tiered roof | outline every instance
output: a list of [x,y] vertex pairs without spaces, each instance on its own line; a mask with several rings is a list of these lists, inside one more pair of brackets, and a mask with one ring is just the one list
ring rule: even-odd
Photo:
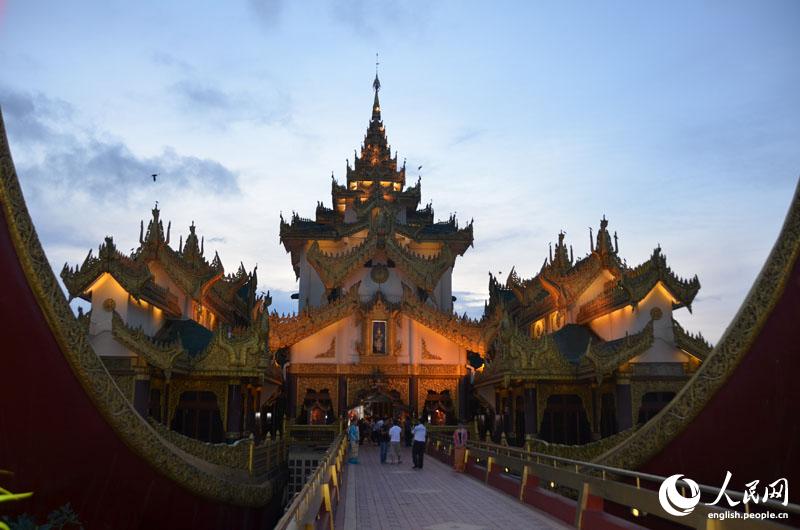
[[675,300],[673,308],[686,307],[691,308],[691,304],[700,288],[700,283],[696,275],[691,279],[680,278],[669,268],[660,247],[655,248],[649,260],[635,267],[629,267],[619,258],[616,232],[612,238],[608,230],[608,220],[602,218],[596,241],[593,240],[589,255],[577,261],[573,259],[571,246],[568,253],[563,232],[559,234],[558,243],[538,274],[532,278],[523,281],[512,268],[504,286],[492,275],[489,285],[490,295],[489,308],[502,304],[520,326],[527,325],[553,311],[571,307],[604,269],[612,276],[599,295],[578,308],[577,323],[581,324],[628,305],[636,305],[660,282],[669,292]]
[[209,307],[223,322],[235,326],[244,326],[252,321],[257,304],[256,293],[257,280],[256,271],[247,274],[242,264],[236,273],[226,276],[218,254],[209,262],[204,255],[204,242],[196,236],[194,222],[190,227],[185,243],[181,237],[177,251],[169,246],[171,223],[164,229],[159,209],[154,207],[146,232],[143,220],[140,226],[139,247],[129,255],[121,253],[110,236],[100,245],[97,258],[90,251],[83,263],[73,268],[66,264],[62,270],[61,276],[71,298],[80,297],[89,299],[89,289],[102,274],[109,273],[133,298],[142,299],[162,309],[168,317],[179,318],[181,314],[176,293],[156,284],[149,265],[154,262],[159,263],[178,288],[195,301]]
[[[397,153],[392,156],[381,114],[379,98],[380,82],[376,74],[373,86],[375,92],[371,118],[360,152],[355,154],[353,165],[348,161],[346,169],[346,183],[340,184],[332,177],[332,208],[327,208],[321,202],[317,204],[315,220],[303,218],[295,213],[288,223],[281,217],[280,238],[287,251],[291,252],[293,265],[298,275],[302,250],[308,250],[307,256],[329,289],[338,287],[354,266],[359,266],[370,259],[373,252],[385,249],[390,258],[410,274],[419,269],[432,276],[428,278],[415,278],[421,288],[431,291],[443,272],[454,263],[455,257],[463,254],[473,241],[472,223],[461,229],[454,216],[443,222],[434,222],[434,213],[430,204],[420,209],[421,185],[419,180],[412,186],[406,186],[406,173],[405,162],[398,168]],[[345,237],[366,233],[366,238],[358,247],[351,249],[344,255],[327,254],[320,250],[317,240],[338,241]],[[440,254],[434,258],[425,258],[406,249],[404,243],[410,240],[416,242],[439,242],[443,244]],[[352,266],[343,267],[342,262]]]

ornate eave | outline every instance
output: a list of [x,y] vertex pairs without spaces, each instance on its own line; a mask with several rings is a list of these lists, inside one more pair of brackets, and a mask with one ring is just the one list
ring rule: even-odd
[[551,334],[547,334],[538,339],[534,339],[507,322],[501,325],[494,342],[494,356],[487,360],[486,367],[478,374],[475,385],[481,386],[508,379],[565,380],[595,379],[599,383],[637,356],[645,352],[654,342],[652,319],[641,331],[612,341],[590,341],[585,352],[576,363],[565,358],[558,348]]
[[118,342],[143,358],[148,364],[165,372],[188,373],[189,369],[189,355],[182,346],[180,339],[170,342],[160,342],[145,333],[141,327],[133,327],[126,324],[115,310],[112,315],[112,335]]
[[145,285],[152,280],[152,276],[146,264],[131,258],[118,251],[112,239],[109,235],[99,247],[97,257],[93,257],[91,249],[81,265],[72,268],[65,264],[61,273],[61,277],[71,298],[82,296],[91,285],[101,276],[105,273],[109,274],[129,293],[135,297],[140,297]]
[[404,283],[401,304],[403,314],[438,333],[459,346],[467,350],[485,356],[489,344],[499,325],[499,311],[478,321],[464,316],[442,312],[423,302]]
[[695,335],[687,332],[673,317],[672,324],[674,340],[677,347],[680,348],[701,361],[705,361],[712,351],[713,347],[699,332]]
[[[227,275],[215,282],[207,292],[204,302],[226,322],[235,324],[252,322],[253,318],[253,312],[259,300],[256,296],[257,280],[256,270],[248,274],[242,263],[235,274]],[[241,293],[242,289],[246,289],[246,293]]]
[[357,309],[359,302],[358,290],[361,283],[356,283],[342,296],[326,305],[319,307],[308,305],[297,315],[285,316],[279,315],[275,312],[269,314],[269,350],[274,351],[290,346],[332,324],[352,314]]
[[666,263],[666,258],[660,253],[661,248],[656,248],[648,261],[632,269],[625,269],[620,278],[609,282],[603,292],[594,299],[582,306],[578,311],[577,322],[583,323],[628,305],[636,305],[650,293],[659,283],[666,288],[676,301],[673,305],[673,310],[685,306],[691,309],[691,304],[700,288],[700,282],[696,276],[690,280],[680,278],[673,273]]
[[585,356],[593,366],[598,385],[605,377],[609,376],[622,365],[646,351],[654,342],[653,322],[652,318],[641,331],[615,340],[594,343],[590,342]]
[[[318,242],[314,240],[306,253],[306,259],[318,274],[327,290],[331,290],[341,286],[349,275],[378,253],[383,253],[419,287],[428,292],[433,291],[441,277],[447,269],[453,266],[457,255],[448,244],[443,244],[440,251],[434,256],[423,256],[399,244],[395,235],[397,227],[390,212],[381,209],[371,222],[368,235],[360,244],[341,253],[329,253],[322,250]],[[471,237],[471,224],[468,232]]]
[[118,342],[138,355],[149,365],[169,374],[190,374],[194,376],[220,376],[261,378],[264,374],[280,379],[279,374],[271,369],[272,359],[266,352],[266,324],[254,325],[229,333],[221,328],[216,329],[204,351],[193,357],[183,348],[180,338],[170,342],[161,342],[146,334],[141,327],[133,327],[126,324],[116,311],[112,316],[112,334]]
[[215,332],[207,348],[199,355],[192,359],[191,368],[191,373],[198,376],[233,377],[243,377],[260,378],[266,376],[276,381],[280,381],[279,371],[273,357],[267,353],[265,333],[256,324],[247,328],[230,334],[220,329]]

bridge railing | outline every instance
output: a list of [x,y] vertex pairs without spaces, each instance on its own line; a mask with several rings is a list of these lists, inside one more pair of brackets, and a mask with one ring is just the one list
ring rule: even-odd
[[335,514],[341,498],[340,488],[342,483],[344,467],[344,460],[347,449],[347,435],[343,432],[339,432],[331,444],[314,472],[309,478],[300,492],[296,494],[283,516],[277,524],[274,530],[294,530],[314,528],[327,528],[333,530]]
[[329,443],[336,438],[337,435],[343,432],[344,428],[342,421],[334,423],[319,425],[313,425],[297,424],[291,421],[285,423],[285,431],[289,434],[291,441],[304,442],[320,442]]
[[255,444],[253,440],[248,440],[248,460],[247,466],[250,476],[256,479],[261,480],[270,476],[270,475],[283,469],[286,463],[288,451],[286,434],[282,436],[278,431],[273,439],[268,432],[265,439],[261,444]]
[[[537,489],[547,490],[549,495],[562,493],[562,487],[577,493],[573,520],[567,521],[579,528],[592,528],[583,522],[599,514],[590,512],[603,511],[603,501],[608,501],[628,508],[634,517],[652,514],[660,518],[699,529],[736,528],[753,528],[756,523],[766,528],[789,528],[774,521],[742,518],[742,514],[720,514],[734,510],[704,504],[720,496],[720,488],[699,484],[702,499],[688,515],[672,516],[661,507],[657,490],[666,477],[528,451],[519,448],[478,441],[469,441],[465,457],[467,471],[485,482],[540,508],[549,511],[543,495],[537,493]],[[452,438],[434,432],[429,438],[428,452],[451,463],[454,456]],[[758,509],[800,516],[800,505],[769,500],[756,504]],[[745,493],[726,489],[724,493],[734,500],[740,501],[745,514],[750,514],[751,505],[744,502]],[[556,516],[566,521],[573,511],[563,509]]]

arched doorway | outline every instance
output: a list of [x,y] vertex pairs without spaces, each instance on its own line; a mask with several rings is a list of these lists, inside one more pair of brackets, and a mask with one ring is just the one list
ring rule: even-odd
[[171,424],[171,429],[184,435],[203,441],[213,443],[219,443],[223,441],[223,426],[216,396],[213,392],[205,391],[190,391],[182,393]]
[[363,390],[358,393],[354,402],[348,407],[350,416],[360,419],[364,417],[383,418],[393,418],[404,417],[408,415],[408,409],[397,390],[385,390],[378,388],[371,388]]
[[653,417],[673,399],[675,395],[675,392],[646,392],[642,398],[641,405],[636,423],[641,424],[647,422]]
[[550,443],[566,444],[571,445],[588,443],[590,439],[590,429],[586,412],[579,396],[572,394],[559,394],[548,397],[547,406],[544,412],[540,434],[541,438]]

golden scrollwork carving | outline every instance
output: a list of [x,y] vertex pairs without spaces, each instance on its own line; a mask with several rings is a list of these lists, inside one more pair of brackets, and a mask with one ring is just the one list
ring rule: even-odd
[[695,335],[688,332],[673,318],[673,334],[676,346],[688,352],[703,362],[712,351],[712,345],[699,332]]
[[360,282],[352,286],[345,295],[326,305],[319,307],[306,306],[298,315],[288,316],[281,316],[274,312],[269,315],[269,348],[273,351],[290,346],[332,324],[353,314],[359,304],[358,290],[360,286]]
[[456,344],[466,349],[484,355],[488,345],[500,324],[499,312],[494,312],[490,317],[479,320],[474,320],[467,317],[460,317],[454,314],[442,312],[431,306],[420,301],[408,286],[404,284],[403,289],[402,308],[404,314],[447,338]]
[[454,407],[458,411],[458,394],[457,390],[458,386],[458,379],[432,378],[424,378],[420,377],[417,383],[417,406],[416,410],[420,411],[424,405],[429,391],[433,391],[439,393],[448,390],[453,401]]
[[318,392],[327,389],[331,398],[332,408],[335,414],[338,414],[338,377],[300,377],[297,382],[296,389],[296,403],[302,404],[305,396],[308,389],[312,389]]

